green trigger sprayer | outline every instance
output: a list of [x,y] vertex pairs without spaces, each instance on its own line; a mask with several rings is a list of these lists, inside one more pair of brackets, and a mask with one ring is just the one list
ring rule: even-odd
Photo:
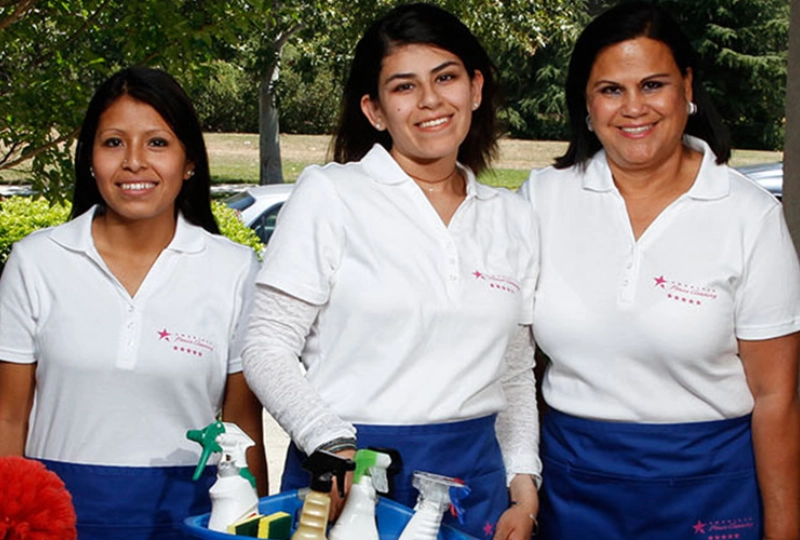
[[193,476],[194,481],[199,479],[211,454],[217,452],[221,453],[222,457],[219,463],[217,480],[209,491],[212,504],[212,509],[208,526],[210,530],[225,532],[228,526],[248,515],[257,511],[258,501],[255,484],[255,479],[247,467],[246,458],[247,447],[255,445],[254,441],[235,424],[225,422],[215,421],[202,430],[189,430],[186,435],[188,439],[198,442],[203,448],[200,460]]

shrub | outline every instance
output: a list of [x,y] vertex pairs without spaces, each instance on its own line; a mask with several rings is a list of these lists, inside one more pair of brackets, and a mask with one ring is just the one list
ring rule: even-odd
[[68,218],[71,206],[68,202],[61,205],[50,205],[45,199],[20,196],[13,196],[0,202],[0,264],[5,263],[13,243],[23,238],[36,230],[61,224]]
[[222,234],[233,241],[252,248],[260,257],[261,252],[264,246],[254,231],[246,226],[239,218],[235,210],[231,209],[222,202],[218,201],[212,201],[212,208],[213,212]]
[[[0,268],[4,264],[10,253],[12,244],[38,229],[59,225],[67,220],[69,216],[71,205],[67,203],[60,205],[51,205],[42,198],[35,198],[20,196],[16,196],[1,200],[0,205]],[[223,235],[236,242],[250,247],[259,254],[263,248],[262,244],[256,234],[239,220],[235,211],[227,207],[224,203],[216,201],[211,204],[213,212]]]

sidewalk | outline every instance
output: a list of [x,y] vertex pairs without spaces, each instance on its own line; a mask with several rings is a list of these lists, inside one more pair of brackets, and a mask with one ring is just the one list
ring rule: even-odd
[[289,437],[286,433],[269,414],[264,411],[264,441],[267,458],[269,478],[269,493],[273,495],[278,493],[280,489],[280,482],[282,474],[285,455],[289,442]]

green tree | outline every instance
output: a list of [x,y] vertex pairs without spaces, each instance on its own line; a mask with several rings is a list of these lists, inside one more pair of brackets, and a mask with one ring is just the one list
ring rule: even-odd
[[[371,21],[399,2],[383,0],[289,0],[270,4],[265,23],[258,36],[251,42],[254,65],[260,81],[260,183],[272,183],[283,182],[280,163],[278,106],[279,70],[282,54],[286,45],[291,41],[298,50],[312,59],[308,66],[328,63],[333,71],[343,78],[350,56],[357,40]],[[512,0],[501,2],[487,2],[483,0],[440,0],[435,3],[459,16],[479,37],[496,58],[503,52],[511,51],[531,55],[548,41],[549,37],[575,32],[575,13],[583,13],[584,0]]]
[[785,0],[706,0],[699,2],[684,0],[664,0],[664,6],[676,15],[683,25],[703,60],[704,80],[718,108],[730,127],[734,145],[740,148],[779,149],[783,146],[784,128],[789,20],[789,3]]
[[241,35],[249,32],[249,21],[242,15],[250,4],[245,2],[214,0],[139,0],[132,2],[104,0],[12,0],[0,3],[0,173],[24,163],[30,169],[33,188],[55,202],[61,200],[72,188],[71,144],[77,133],[88,101],[95,87],[114,70],[134,65],[151,65],[165,68],[180,80],[190,72],[207,69],[208,62],[217,52],[216,43],[235,43]]
[[[787,0],[660,0],[659,4],[669,11],[680,23],[701,57],[702,74],[705,85],[731,132],[734,146],[744,148],[777,150],[783,148],[790,4]],[[594,13],[617,2],[592,0],[590,9]]]
[[[214,91],[222,95],[233,74],[223,72],[219,59],[259,81],[259,118],[262,182],[282,181],[276,91],[282,50],[291,40],[301,55],[312,58],[306,67],[329,65],[332,78],[342,79],[354,44],[369,23],[395,3],[385,0],[136,0],[9,0],[0,3],[0,173],[23,163],[30,167],[34,189],[57,202],[72,190],[71,146],[93,89],[114,70],[133,65],[162,66],[190,87],[203,78],[220,83]],[[506,50],[530,55],[547,42],[545,36],[557,35],[574,26],[572,14],[583,5],[583,0],[515,0],[488,3],[483,0],[444,0],[439,3],[462,18],[497,56]]]

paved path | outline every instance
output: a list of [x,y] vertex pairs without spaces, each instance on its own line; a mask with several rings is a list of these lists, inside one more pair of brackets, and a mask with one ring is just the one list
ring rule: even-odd
[[281,478],[286,449],[289,443],[289,438],[285,431],[281,428],[269,414],[264,411],[264,440],[268,466],[269,476],[269,490],[270,494],[275,494],[279,492]]

